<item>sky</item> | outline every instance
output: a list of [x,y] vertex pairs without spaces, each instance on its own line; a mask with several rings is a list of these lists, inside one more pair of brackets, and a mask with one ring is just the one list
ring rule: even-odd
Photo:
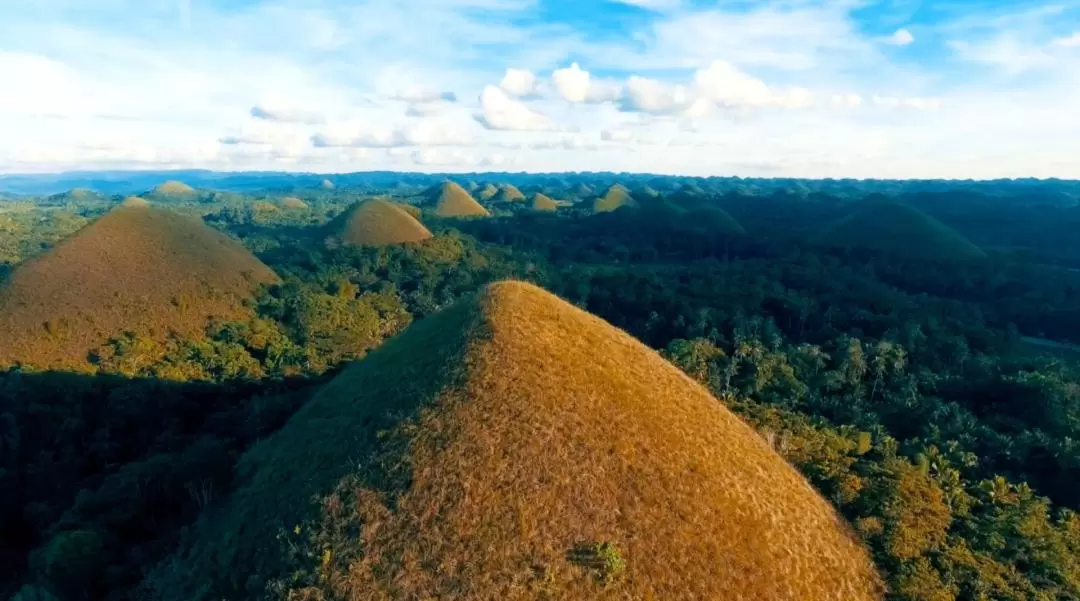
[[614,171],[707,176],[909,178],[1080,177],[1080,0],[1037,2],[1014,0],[759,0],[0,0],[0,173],[33,173],[75,170],[196,168],[334,173],[376,170],[443,172],[502,171]]

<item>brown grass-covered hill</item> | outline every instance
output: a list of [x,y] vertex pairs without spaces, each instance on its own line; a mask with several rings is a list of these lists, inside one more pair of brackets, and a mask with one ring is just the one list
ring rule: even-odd
[[236,241],[193,218],[158,208],[143,206],[120,206],[72,235],[45,254],[22,263],[0,286],[0,365],[22,364],[31,367],[89,371],[88,354],[125,330],[160,338],[171,332],[190,337],[201,337],[210,318],[240,318],[248,313],[242,304],[260,285],[278,281],[274,273]]
[[166,197],[182,197],[193,196],[197,194],[195,189],[180,181],[171,180],[163,183],[157,186],[150,191],[151,196]]
[[526,202],[526,196],[515,186],[511,184],[504,184],[495,196],[491,200],[495,203],[503,203]]
[[129,196],[123,200],[119,206],[132,208],[141,207],[146,207],[150,205],[149,201],[143,198],[135,196]]
[[832,247],[873,249],[907,256],[949,260],[962,260],[986,257],[985,252],[954,229],[909,205],[891,200],[869,200],[867,205],[829,229],[816,239],[819,244]]
[[635,202],[628,189],[620,184],[614,184],[608,188],[604,195],[595,199],[593,203],[593,211],[597,213],[613,211],[624,206],[635,206]]
[[469,193],[456,183],[452,182],[445,182],[438,187],[437,192],[432,199],[435,205],[435,214],[440,217],[485,217],[490,215],[489,211],[475,200]]
[[432,237],[432,233],[414,217],[404,210],[401,205],[379,198],[373,198],[355,204],[328,224],[328,233],[346,245],[359,246],[382,246],[422,241]]
[[492,183],[488,183],[478,192],[477,197],[482,201],[488,201],[495,197],[500,192],[499,188],[495,187]]
[[282,598],[364,601],[437,599],[478,600],[759,600],[868,601],[879,597],[878,578],[869,557],[828,503],[752,429],[701,386],[627,333],[531,284],[504,281],[421,322],[350,367],[322,389],[281,431],[253,448],[240,462],[238,488],[215,519],[150,581],[151,588],[176,601],[242,597],[282,587]]
[[280,200],[279,204],[281,208],[288,210],[305,210],[309,208],[308,204],[300,198],[293,196],[289,196]]
[[557,211],[558,205],[556,201],[550,197],[542,193],[536,193],[533,197],[531,204],[531,209],[535,211],[544,212],[552,212]]
[[81,187],[77,187],[66,192],[50,196],[49,199],[55,202],[68,202],[83,203],[101,201],[106,199],[105,195],[89,188]]

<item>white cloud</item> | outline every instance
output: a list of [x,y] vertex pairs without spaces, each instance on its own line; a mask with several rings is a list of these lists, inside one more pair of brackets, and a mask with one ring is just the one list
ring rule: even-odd
[[439,115],[445,110],[441,103],[420,103],[418,104],[410,104],[405,111],[405,115],[409,117],[429,117]]
[[897,46],[905,46],[911,44],[915,39],[913,35],[910,31],[904,28],[898,29],[892,34],[882,40],[884,43]]
[[598,144],[589,141],[582,136],[568,136],[557,139],[541,140],[530,144],[529,148],[536,150],[595,150],[599,148]]
[[872,97],[872,101],[875,105],[887,108],[895,109],[935,110],[941,107],[941,100],[934,98],[910,97],[906,98],[886,96],[878,96],[876,95]]
[[480,97],[481,113],[475,116],[476,120],[489,130],[516,131],[541,131],[554,130],[555,126],[549,117],[532,109],[523,103],[508,96],[504,91],[499,88],[490,85],[485,87]]
[[470,134],[445,121],[426,119],[413,123],[396,126],[378,126],[370,128],[359,127],[354,124],[343,124],[327,132],[317,133],[311,137],[311,142],[315,147],[328,148],[332,147],[375,148],[454,146],[468,146],[474,143]]
[[523,69],[507,68],[500,84],[501,89],[514,96],[521,97],[527,97],[536,95],[538,91],[538,79],[531,71]]
[[458,150],[449,151],[437,149],[425,149],[414,152],[411,157],[414,163],[421,166],[434,166],[445,167],[449,166],[458,167],[472,166],[478,163],[477,157]]
[[831,96],[831,101],[834,106],[850,108],[858,107],[862,105],[863,101],[862,97],[858,94],[852,93],[848,93],[844,94],[835,94]]
[[633,132],[625,130],[603,130],[601,133],[601,140],[608,142],[630,143],[636,140],[636,136]]
[[1053,44],[1060,47],[1071,48],[1080,47],[1080,31],[1077,31],[1068,36],[1058,38],[1053,41]]
[[274,122],[313,125],[324,123],[324,117],[320,114],[316,112],[297,109],[276,107],[270,107],[257,105],[250,108],[250,115],[255,118]]
[[630,112],[641,112],[653,115],[673,115],[683,113],[692,107],[698,99],[688,87],[680,85],[670,86],[657,80],[638,76],[631,76],[624,86],[620,106],[622,110]]
[[590,73],[581,69],[577,63],[572,63],[570,67],[555,70],[552,74],[552,81],[555,88],[561,97],[569,102],[576,103],[584,102],[588,97],[590,85]]
[[414,85],[398,89],[387,95],[389,99],[415,104],[441,102],[456,102],[457,98],[455,92],[443,91],[433,87],[420,85]]

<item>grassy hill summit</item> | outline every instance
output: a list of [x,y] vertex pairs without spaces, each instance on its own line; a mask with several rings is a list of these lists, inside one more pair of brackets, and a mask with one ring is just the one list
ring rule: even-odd
[[569,193],[570,196],[580,199],[585,199],[595,194],[595,190],[589,185],[583,182],[579,182],[570,188]]
[[827,230],[817,238],[817,242],[825,246],[873,249],[905,255],[937,259],[958,260],[986,257],[985,252],[958,232],[929,215],[909,205],[886,198],[867,200],[865,206]]
[[127,331],[160,338],[171,332],[190,337],[202,337],[209,318],[240,318],[248,313],[243,303],[260,285],[278,281],[277,276],[239,243],[198,220],[163,209],[145,206],[119,206],[45,253],[23,263],[0,285],[0,365],[22,364],[31,367],[89,371],[88,354],[111,339]]
[[129,196],[123,200],[119,206],[133,208],[142,207],[146,207],[150,206],[150,202],[143,198],[135,196]]
[[293,196],[289,196],[280,200],[279,204],[281,208],[288,210],[305,210],[309,208],[308,204],[300,198]]
[[197,193],[195,189],[188,185],[182,182],[174,180],[169,180],[155,187],[151,190],[151,194],[155,196],[169,197],[184,196],[191,196]]
[[558,209],[558,205],[556,201],[547,195],[538,192],[533,197],[531,204],[531,209],[535,211],[544,212],[553,212]]
[[731,236],[742,236],[746,234],[745,228],[725,210],[718,206],[709,206],[696,208],[686,212],[681,215],[682,222],[691,228],[704,233]]
[[380,198],[373,198],[355,204],[328,224],[330,235],[341,240],[345,244],[355,246],[382,246],[422,241],[433,236],[428,229],[399,205]]
[[492,284],[477,295],[417,323],[332,380],[279,431],[241,458],[237,491],[180,552],[147,582],[166,599],[241,598],[270,589],[296,599],[492,599],[509,600],[736,599],[869,601],[880,597],[879,581],[871,560],[828,503],[756,432],[688,376],[623,331],[531,284],[511,281]]
[[524,202],[527,200],[525,195],[515,186],[512,184],[503,184],[497,194],[492,198],[492,202],[499,203]]
[[455,182],[447,181],[437,187],[432,200],[435,205],[435,214],[440,217],[485,217],[490,215],[489,211],[481,205],[463,188]]
[[66,192],[50,196],[50,200],[57,201],[67,201],[81,203],[105,200],[105,195],[89,188],[81,187],[76,187]]
[[609,187],[603,195],[593,201],[593,210],[598,213],[613,211],[624,206],[635,206],[635,202],[628,189],[623,185],[616,183]]
[[478,192],[477,197],[482,201],[488,201],[495,197],[501,190],[489,182]]

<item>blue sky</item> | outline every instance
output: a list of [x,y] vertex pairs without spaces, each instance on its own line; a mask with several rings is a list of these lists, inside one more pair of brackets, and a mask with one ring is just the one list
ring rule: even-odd
[[0,0],[0,172],[43,172],[76,169],[159,168],[266,169],[329,172],[386,169],[425,171],[530,171],[603,170],[716,175],[825,177],[1080,177],[1080,1],[886,1],[559,0]]

